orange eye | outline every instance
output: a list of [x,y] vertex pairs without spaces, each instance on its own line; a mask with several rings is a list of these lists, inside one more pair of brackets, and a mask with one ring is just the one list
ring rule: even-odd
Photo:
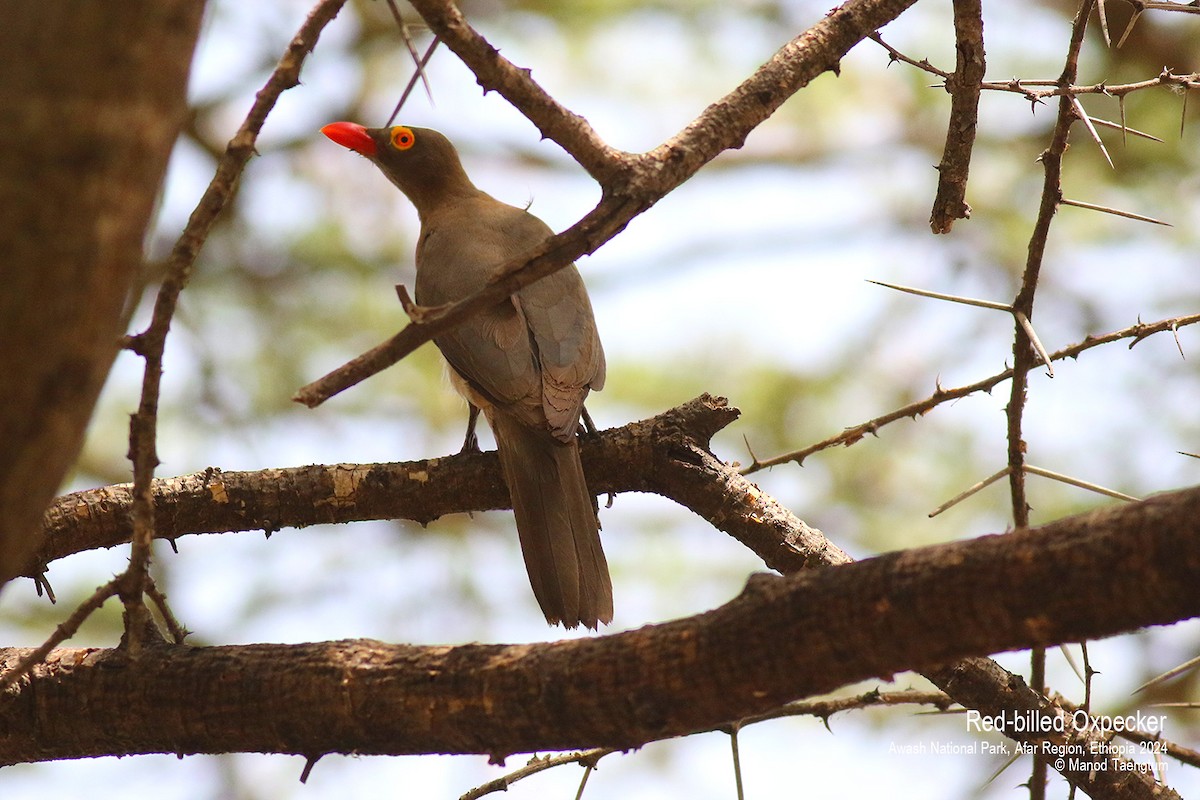
[[390,135],[391,143],[396,149],[401,151],[409,149],[415,144],[415,136],[413,132],[410,128],[402,126],[398,126],[391,129]]

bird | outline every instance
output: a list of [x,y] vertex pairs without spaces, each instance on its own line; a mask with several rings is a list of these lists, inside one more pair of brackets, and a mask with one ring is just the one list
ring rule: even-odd
[[[577,267],[572,264],[530,284],[433,340],[448,364],[451,382],[472,408],[465,448],[473,441],[475,409],[481,410],[494,434],[504,480],[508,486],[522,552],[532,590],[548,624],[595,629],[613,620],[612,582],[600,538],[595,497],[587,487],[578,445],[580,419],[588,392],[604,388],[605,360],[588,294]],[[476,187],[463,168],[459,154],[447,137],[434,130],[404,125],[370,128],[351,122],[333,122],[320,129],[330,140],[367,158],[414,204],[420,223],[416,255],[415,301],[420,306],[436,306],[462,299],[485,287],[506,262],[531,251],[554,233],[547,224],[524,209],[504,203]]]

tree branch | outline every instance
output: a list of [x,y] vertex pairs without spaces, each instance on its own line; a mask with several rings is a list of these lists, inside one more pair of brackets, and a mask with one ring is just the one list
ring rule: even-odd
[[949,233],[956,219],[970,218],[970,206],[964,201],[978,119],[978,105],[981,92],[980,87],[986,68],[981,0],[956,0],[953,4],[956,39],[957,65],[954,73],[946,78],[945,88],[951,95],[951,109],[942,161],[938,164],[939,180],[931,217],[931,228],[934,233]]
[[445,44],[463,59],[486,89],[495,89],[531,120],[543,135],[556,141],[599,181],[604,194],[600,203],[567,231],[551,237],[539,247],[498,267],[500,277],[478,292],[414,321],[391,339],[296,392],[293,399],[312,408],[400,360],[422,344],[531,283],[598,249],[631,221],[685,181],[724,150],[740,147],[748,134],[796,92],[826,70],[836,70],[840,60],[850,48],[907,9],[916,0],[849,0],[781,49],[740,86],[707,109],[677,135],[644,155],[626,154],[604,145],[586,122],[550,98],[526,71],[510,63],[468,25],[456,7],[446,0],[413,0],[413,5]]
[[[149,586],[150,545],[156,533],[152,488],[154,472],[159,463],[157,452],[157,417],[166,338],[181,294],[190,279],[194,262],[252,155],[259,132],[283,92],[299,84],[300,69],[325,26],[335,17],[346,0],[320,0],[314,7],[280,59],[221,158],[214,175],[167,259],[166,275],[156,298],[150,323],[144,331],[128,339],[127,346],[143,357],[145,363],[139,406],[130,423],[129,456],[133,463],[133,501],[130,511],[133,531],[130,563],[120,582],[121,596],[126,606],[128,640],[132,648],[140,646],[140,630],[146,629],[147,614],[141,597]],[[132,617],[141,619],[130,624]]]
[[[215,468],[191,475],[156,480],[153,485],[157,537],[170,540],[190,534],[264,530],[379,519],[408,519],[424,524],[446,514],[509,508],[510,502],[494,451],[399,463],[364,465],[339,464],[245,472],[224,472]],[[740,414],[723,399],[704,395],[652,418],[581,438],[582,454],[589,485],[598,494],[648,490],[676,500],[749,547],[771,567],[787,573],[820,564],[847,563],[847,555],[709,452],[709,439]],[[51,562],[77,552],[120,545],[130,540],[131,484],[118,484],[60,496],[45,514],[42,539],[30,577],[40,574]]]
[[[424,521],[452,511],[503,507],[507,500],[493,452],[390,465],[316,467],[255,473],[222,473],[218,471],[157,482],[158,520],[166,537],[208,530],[238,530],[398,516]],[[813,567],[849,563],[847,555],[707,450],[710,437],[738,416],[723,400],[703,396],[651,419],[583,438],[583,456],[590,483],[598,491],[653,491],[675,499],[750,547],[771,567],[787,574]],[[110,546],[121,540],[127,487],[107,487],[64,497],[47,516],[48,541],[42,552],[48,560],[88,546]],[[973,658],[925,674],[957,702],[990,714],[1027,710],[1052,715],[1056,707],[990,660]],[[1117,769],[1086,778],[1094,797],[1144,795],[1104,795],[1104,782],[1126,777]],[[1072,731],[1073,741],[1085,747],[1094,734]],[[747,715],[741,711],[720,722]],[[1022,735],[1013,729],[1011,737],[1021,741]],[[1147,792],[1151,783],[1138,784]]]
[[[163,645],[151,656],[132,661],[119,651],[57,651],[18,688],[0,699],[0,763],[118,753],[251,751],[301,753],[486,753],[499,760],[512,753],[594,746],[634,747],[648,741],[707,728],[852,682],[992,652],[1101,637],[1200,615],[1199,488],[1060,520],[1037,529],[894,553],[832,569],[809,570],[786,578],[755,576],[741,595],[721,608],[695,617],[609,636],[548,644],[420,647],[362,641],[199,648]],[[25,652],[7,649],[0,660],[9,665]],[[1086,789],[1087,776],[1067,775]]]
[[[938,385],[932,395],[861,423],[845,428],[839,433],[801,449],[755,461],[743,469],[743,474],[751,474],[766,468],[790,462],[802,465],[806,458],[816,453],[839,445],[851,446],[869,435],[875,435],[884,426],[906,418],[915,419],[948,402],[980,392],[988,392],[1013,376],[1012,368],[1008,368],[989,377],[958,387],[947,389]],[[1095,347],[1130,338],[1129,349],[1151,335],[1168,331],[1177,334],[1179,328],[1200,323],[1200,313],[1163,319],[1150,323],[1139,322],[1125,328],[1102,334],[1090,334],[1082,340],[1050,354],[1049,361],[1055,362],[1067,359],[1077,359],[1080,354]]]

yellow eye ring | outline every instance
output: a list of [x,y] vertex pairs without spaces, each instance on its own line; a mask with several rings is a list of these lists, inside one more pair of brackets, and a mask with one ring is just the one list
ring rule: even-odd
[[416,141],[415,135],[410,128],[402,126],[392,127],[390,134],[390,140],[392,145],[395,149],[403,151],[412,148]]

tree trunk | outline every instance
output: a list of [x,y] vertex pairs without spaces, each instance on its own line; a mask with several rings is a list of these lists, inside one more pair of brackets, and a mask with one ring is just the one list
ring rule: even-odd
[[142,245],[171,149],[185,115],[187,79],[204,4],[195,0],[127,0],[118,4],[57,0],[37,4],[0,0],[0,51],[6,55],[0,81],[0,254],[0,370],[5,386],[0,398],[0,584],[22,571],[37,542],[43,512],[77,456],[92,409],[118,348],[123,310],[142,263]]

